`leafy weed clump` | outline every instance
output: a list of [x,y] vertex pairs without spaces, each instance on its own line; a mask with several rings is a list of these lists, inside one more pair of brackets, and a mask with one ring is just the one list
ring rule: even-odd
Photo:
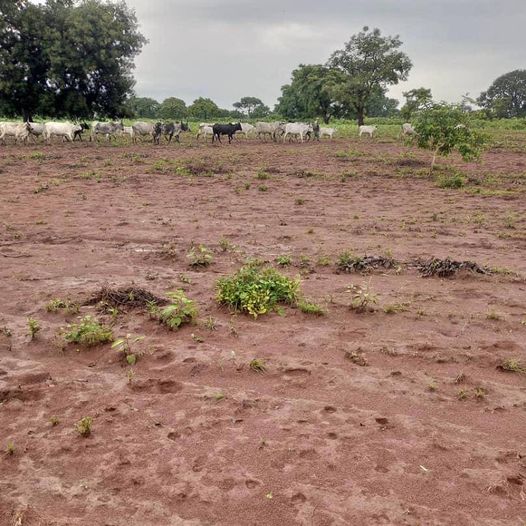
[[75,424],[75,428],[78,433],[83,437],[88,437],[91,433],[93,420],[91,416],[88,416],[84,417]]
[[40,323],[35,319],[34,319],[30,317],[27,320],[28,329],[29,335],[31,340],[35,339],[36,336],[41,329]]
[[78,303],[71,302],[70,300],[63,300],[59,298],[55,298],[46,303],[46,311],[52,313],[56,313],[62,311],[69,315],[78,314],[80,307]]
[[166,294],[170,299],[170,304],[165,307],[161,308],[155,303],[149,304],[148,309],[151,317],[157,320],[171,330],[177,330],[181,325],[193,322],[198,314],[196,303],[186,297],[183,290],[179,290]]
[[360,286],[356,285],[349,285],[348,291],[351,295],[351,301],[350,308],[356,312],[361,313],[374,311],[374,306],[378,301],[377,296],[370,291],[369,285]]
[[437,186],[440,188],[458,189],[462,188],[465,184],[465,179],[462,175],[458,173],[449,174],[445,173],[447,174],[442,174],[437,177],[436,182]]
[[278,265],[283,266],[287,266],[291,265],[292,261],[292,260],[291,256],[287,255],[280,255],[275,258],[275,261]]
[[526,374],[526,365],[524,365],[517,359],[511,358],[503,361],[497,368],[503,371],[518,373]]
[[249,364],[249,368],[253,371],[259,373],[267,372],[266,371],[267,369],[263,360],[261,359],[256,358],[252,360],[251,360]]
[[95,346],[99,344],[105,343],[113,341],[113,334],[111,328],[104,325],[89,315],[81,319],[78,324],[72,324],[68,325],[67,329],[63,331],[64,340],[68,343],[74,343],[88,347]]
[[291,279],[272,268],[262,268],[258,265],[250,264],[243,267],[234,275],[219,279],[217,283],[217,301],[221,304],[230,306],[237,311],[251,314],[255,318],[259,315],[265,314],[276,308],[280,304],[292,304],[296,302],[300,284],[299,279]]
[[213,259],[212,253],[206,246],[201,244],[197,246],[193,246],[187,254],[191,267],[208,267],[212,263]]
[[298,301],[297,305],[300,311],[306,314],[310,314],[318,316],[322,316],[326,314],[326,311],[319,305],[313,302],[303,299]]
[[131,333],[126,335],[126,336],[118,339],[113,342],[112,348],[117,350],[118,352],[122,352],[125,359],[128,364],[132,366],[136,364],[138,358],[142,353],[138,352],[131,347],[137,343],[143,341],[145,337],[143,336],[132,337]]

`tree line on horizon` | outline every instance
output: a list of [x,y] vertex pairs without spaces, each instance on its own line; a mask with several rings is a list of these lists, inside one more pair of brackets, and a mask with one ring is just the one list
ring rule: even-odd
[[[330,56],[325,64],[301,64],[291,72],[291,82],[281,87],[281,95],[272,112],[258,97],[247,96],[234,103],[232,110],[222,109],[210,98],[200,97],[188,106],[181,98],[170,97],[161,102],[151,98],[135,96],[133,71],[135,58],[147,41],[140,32],[135,14],[123,1],[89,0],[47,0],[39,5],[27,0],[11,0],[0,4],[0,116],[22,116],[26,121],[37,115],[61,118],[132,117],[179,120],[193,118],[206,121],[217,118],[242,119],[261,119],[272,115],[292,121],[318,118],[326,123],[335,118],[355,119],[361,125],[367,117],[399,117],[409,120],[413,114],[434,104],[430,89],[422,87],[404,93],[405,103],[400,109],[398,100],[386,96],[389,87],[407,79],[412,67],[411,59],[401,50],[402,42],[398,36],[384,36],[379,29],[364,28]],[[491,86],[476,99],[464,96],[460,108],[468,112],[477,105],[482,116],[492,118],[526,117],[526,70],[515,70],[497,78]]]

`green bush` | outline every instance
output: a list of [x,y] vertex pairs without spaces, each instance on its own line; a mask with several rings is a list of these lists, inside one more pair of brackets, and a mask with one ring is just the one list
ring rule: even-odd
[[191,267],[207,267],[211,264],[213,260],[213,256],[211,251],[204,245],[201,244],[197,246],[193,246],[187,254]]
[[325,310],[319,305],[313,302],[303,299],[298,301],[297,305],[300,311],[306,314],[310,314],[320,316],[322,316],[326,314]]
[[437,177],[436,183],[438,187],[443,188],[447,188],[458,189],[463,187],[465,183],[464,177],[458,173],[452,174],[442,174]]
[[67,330],[63,331],[64,340],[68,343],[75,343],[89,347],[104,343],[113,341],[113,334],[111,329],[90,316],[88,315],[81,319],[78,324],[72,324],[68,325]]
[[149,304],[148,309],[151,317],[157,319],[160,323],[165,325],[171,330],[177,330],[182,324],[191,323],[197,316],[198,312],[194,301],[187,298],[182,290],[178,290],[167,294],[171,301],[168,306],[161,308],[153,302]]
[[262,268],[258,265],[250,264],[243,267],[232,276],[222,278],[217,281],[217,300],[220,304],[227,305],[238,311],[251,314],[255,318],[259,315],[268,313],[279,304],[292,304],[296,301],[300,285],[299,279],[291,279],[270,268]]

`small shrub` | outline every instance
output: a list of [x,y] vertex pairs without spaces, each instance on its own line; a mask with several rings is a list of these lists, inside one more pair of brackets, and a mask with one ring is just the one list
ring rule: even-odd
[[76,303],[72,302],[68,300],[64,300],[56,298],[49,301],[46,305],[46,310],[51,313],[56,313],[60,311],[64,311],[67,314],[71,315],[79,313],[80,306]]
[[220,246],[222,252],[232,251],[236,248],[235,247],[229,240],[225,238],[221,238],[219,242],[219,246]]
[[296,304],[302,313],[311,314],[319,316],[325,315],[326,313],[324,309],[316,303],[305,300],[301,300]]
[[186,297],[183,290],[179,290],[166,294],[170,299],[171,303],[165,307],[161,308],[155,303],[150,304],[148,308],[151,317],[156,319],[171,330],[177,330],[181,325],[193,322],[198,313],[195,303]]
[[526,374],[526,366],[522,365],[519,359],[510,358],[503,361],[498,367],[500,369],[504,371],[520,373]]
[[485,397],[487,393],[486,389],[485,389],[482,387],[478,387],[474,388],[474,394],[477,400],[483,400]]
[[460,389],[458,393],[457,394],[457,398],[460,400],[465,400],[468,396],[468,391],[465,389]]
[[463,176],[457,173],[453,174],[442,174],[437,177],[436,183],[439,188],[443,188],[458,189],[463,187],[465,183],[465,180]]
[[502,320],[502,315],[496,311],[495,310],[491,310],[486,313],[486,319],[494,321],[498,321]]
[[201,244],[197,246],[193,246],[187,254],[187,258],[189,259],[191,267],[207,267],[211,264],[213,260],[213,256],[211,251],[204,245]]
[[298,198],[295,200],[295,204],[298,205],[303,205],[305,202],[306,201],[302,198]]
[[139,342],[144,340],[145,336],[138,336],[132,338],[131,334],[127,334],[126,336],[118,339],[113,342],[112,348],[117,350],[118,352],[122,352],[125,359],[128,364],[132,366],[136,364],[138,358],[142,353],[136,351],[132,349],[132,346]]
[[250,361],[249,365],[250,369],[256,372],[261,373],[265,372],[266,371],[266,367],[263,360],[257,358]]
[[369,285],[361,286],[353,285],[349,285],[348,291],[351,295],[351,301],[350,308],[355,311],[360,313],[374,310],[373,305],[377,303],[378,299],[376,295],[371,292]]
[[64,340],[68,343],[75,343],[89,347],[113,341],[113,334],[111,328],[106,326],[90,316],[86,316],[77,324],[72,324],[68,325],[67,330],[63,331]]
[[287,255],[280,255],[275,258],[275,261],[278,265],[283,266],[287,266],[291,265],[292,261],[292,260],[291,256]]
[[393,314],[402,312],[406,312],[408,309],[408,304],[404,303],[394,303],[396,304],[391,304],[385,305],[383,309],[386,314]]
[[265,171],[261,170],[257,173],[257,176],[256,176],[258,180],[268,180],[270,177],[269,173]]
[[87,437],[91,434],[92,428],[93,419],[89,416],[85,416],[87,417],[84,417],[75,424],[75,428],[78,433],[83,437]]
[[213,331],[217,329],[217,322],[215,318],[211,316],[209,316],[204,323],[205,327],[210,331]]
[[15,446],[13,441],[8,441],[6,448],[6,452],[9,456],[14,455],[15,451]]
[[331,264],[331,258],[327,256],[320,256],[317,261],[317,264],[320,266],[330,266]]
[[259,187],[258,185],[258,190],[261,192],[267,192],[268,190],[268,186],[264,185],[260,185]]
[[27,320],[28,329],[29,335],[31,340],[35,339],[36,336],[41,329],[40,323],[35,319],[34,319],[30,317]]
[[54,427],[60,424],[60,421],[58,417],[56,416],[52,416],[49,421],[50,421],[50,424]]
[[259,315],[267,313],[276,308],[278,304],[292,304],[296,301],[300,283],[298,279],[291,279],[270,268],[263,268],[254,264],[250,264],[243,267],[232,276],[220,278],[217,283],[217,300],[220,304],[227,305],[238,311],[251,314],[255,318]]

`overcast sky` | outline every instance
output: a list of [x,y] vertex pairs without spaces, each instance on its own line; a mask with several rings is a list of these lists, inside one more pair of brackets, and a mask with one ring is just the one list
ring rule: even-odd
[[324,63],[332,53],[365,25],[380,28],[383,34],[399,35],[404,44],[402,48],[414,62],[408,81],[391,89],[390,96],[400,99],[402,91],[422,86],[431,88],[436,100],[458,101],[466,91],[476,97],[498,76],[513,69],[526,69],[526,0],[126,0],[136,11],[143,33],[150,41],[136,61],[136,91],[139,96],[150,96],[160,101],[169,96],[177,96],[190,103],[199,96],[210,97],[222,107],[228,108],[243,96],[256,96],[272,107],[280,93],[280,87],[289,81],[291,72],[298,64]]

